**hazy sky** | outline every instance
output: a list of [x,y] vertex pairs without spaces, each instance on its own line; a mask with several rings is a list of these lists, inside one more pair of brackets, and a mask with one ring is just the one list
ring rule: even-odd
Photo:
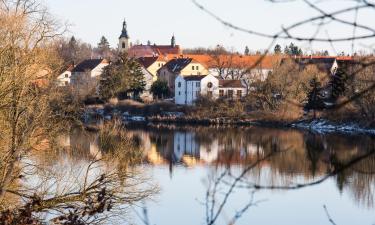
[[[51,11],[62,21],[68,21],[71,25],[69,35],[73,35],[84,41],[96,45],[102,35],[106,36],[113,47],[117,45],[118,38],[120,34],[123,20],[125,17],[128,24],[128,32],[133,42],[146,43],[149,39],[152,43],[163,44],[169,44],[171,36],[175,34],[178,44],[185,48],[196,47],[213,47],[219,44],[229,48],[233,48],[242,53],[246,45],[253,51],[267,48],[272,40],[236,31],[223,25],[196,7],[191,0],[61,0],[44,0]],[[197,0],[202,4],[225,20],[239,26],[250,29],[273,34],[280,30],[282,26],[286,26],[298,21],[318,14],[301,1],[294,1],[286,3],[273,3],[263,0]],[[331,53],[344,51],[351,53],[351,42],[337,43],[333,47],[325,43],[305,43],[298,43],[305,49],[328,49]],[[345,27],[334,24],[329,24],[319,31],[319,37],[349,36],[353,31],[352,27]],[[322,8],[329,10],[340,8],[353,4],[351,1],[325,0],[320,3]],[[359,12],[358,19],[369,26],[375,26],[375,10],[368,10]],[[313,24],[296,30],[294,34],[303,35],[313,34],[317,27]],[[375,39],[355,42],[355,50],[363,49],[367,46],[375,43]],[[354,12],[341,17],[347,19],[354,19]],[[289,40],[278,40],[279,44],[284,45],[290,42]]]

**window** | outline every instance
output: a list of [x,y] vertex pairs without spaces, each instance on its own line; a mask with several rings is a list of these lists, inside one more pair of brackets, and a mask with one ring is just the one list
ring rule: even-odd
[[195,66],[192,66],[192,70],[195,70]]
[[207,91],[207,96],[208,98],[212,98],[213,94],[213,92],[211,91]]
[[181,87],[181,82],[178,82],[178,87]]
[[242,97],[242,90],[237,90],[237,97],[240,98]]
[[212,82],[208,82],[207,85],[208,88],[212,88],[213,86]]
[[181,93],[180,90],[178,94],[180,97]]
[[228,96],[229,98],[233,98],[233,90],[228,90]]
[[196,70],[199,70],[199,66],[196,66]]
[[126,45],[124,41],[122,44],[122,48],[126,48]]
[[200,82],[196,82],[196,87],[200,87]]
[[69,76],[69,74],[65,74],[65,78],[68,78]]
[[219,97],[224,97],[224,90],[219,90]]
[[69,82],[67,81],[65,81],[65,86],[68,86],[69,84]]

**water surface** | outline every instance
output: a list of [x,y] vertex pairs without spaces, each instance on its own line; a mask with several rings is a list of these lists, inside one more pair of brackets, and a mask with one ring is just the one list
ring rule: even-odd
[[[363,136],[320,135],[293,130],[247,127],[219,127],[134,126],[128,128],[128,134],[138,139],[144,151],[144,162],[141,167],[159,186],[161,191],[153,200],[141,203],[135,207],[131,217],[134,224],[154,224],[158,225],[177,224],[181,225],[202,224],[236,224],[243,225],[254,224],[305,225],[330,224],[327,213],[338,224],[344,225],[361,224],[375,224],[374,201],[374,187],[375,157],[370,153],[374,151],[375,142],[371,137]],[[97,135],[83,136],[75,133],[66,139],[67,146],[80,145],[82,153],[77,153],[76,157],[81,159],[98,154]]]

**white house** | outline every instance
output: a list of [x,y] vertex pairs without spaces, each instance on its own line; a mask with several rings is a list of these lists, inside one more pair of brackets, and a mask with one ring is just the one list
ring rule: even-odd
[[239,80],[222,80],[210,74],[201,76],[197,75],[189,76],[184,76],[180,75],[176,78],[175,83],[175,103],[181,105],[191,105],[201,96],[205,96],[213,99],[224,98],[239,99],[247,95],[247,90],[246,86],[243,81]]
[[143,80],[144,78],[145,84],[146,84],[143,92],[141,93],[140,98],[144,100],[145,101],[151,101],[153,100],[153,96],[151,92],[150,93],[151,87],[154,81],[154,77],[152,73],[149,72],[146,68],[142,66]]
[[102,75],[103,71],[104,68],[109,65],[108,61],[104,59],[87,59],[89,60],[85,60],[80,63],[72,70],[71,79],[70,81],[72,85],[76,85],[75,86],[83,84],[85,85],[94,81],[97,81],[100,76]]
[[57,77],[58,85],[58,86],[62,86],[61,87],[70,85],[71,81],[72,70],[74,69],[74,65],[72,65],[67,68],[69,69],[67,69]]

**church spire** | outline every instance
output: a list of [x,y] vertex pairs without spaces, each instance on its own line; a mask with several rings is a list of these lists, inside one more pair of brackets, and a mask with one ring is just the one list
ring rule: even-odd
[[171,39],[171,47],[173,47],[173,49],[176,45],[176,41],[174,33]]
[[127,30],[127,25],[125,20],[124,18],[122,32],[120,36],[120,38],[124,38],[129,39],[128,33]]

